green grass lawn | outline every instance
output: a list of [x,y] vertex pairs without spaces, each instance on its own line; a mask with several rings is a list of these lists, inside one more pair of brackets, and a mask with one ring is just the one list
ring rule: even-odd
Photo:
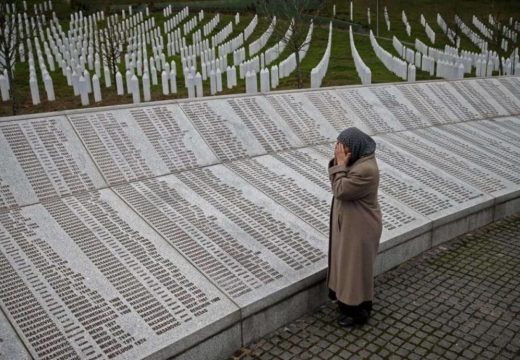
[[[478,33],[471,23],[471,14],[476,14],[483,21],[487,22],[487,17],[491,10],[489,0],[470,1],[424,0],[420,1],[408,0],[389,1],[379,0],[379,33],[378,44],[396,56],[391,40],[394,35],[407,46],[412,47],[416,38],[431,46],[443,49],[445,44],[451,44],[437,24],[436,15],[440,12],[450,27],[454,27],[451,20],[456,12],[466,24]],[[39,73],[40,96],[43,102],[36,106],[32,105],[29,88],[27,63],[19,63],[16,68],[15,77],[18,101],[20,105],[18,114],[53,111],[81,107],[80,98],[73,96],[72,88],[68,86],[59,68],[52,75],[57,101],[47,102],[42,80]],[[347,31],[336,26],[333,31],[331,56],[327,73],[322,83],[322,87],[357,84],[361,84],[353,62]],[[398,77],[386,69],[375,55],[365,30],[365,34],[355,34],[354,38],[356,47],[362,59],[372,71],[372,82],[377,83],[401,81]],[[308,52],[301,64],[303,87],[310,87],[310,71],[319,63],[326,49],[328,34],[328,26],[324,23],[315,25],[311,44]],[[187,97],[181,66],[180,55],[168,57],[168,61],[175,60],[177,67],[177,80],[178,94],[163,96],[158,73],[159,84],[152,87],[152,100],[161,100]],[[253,17],[253,13],[244,12],[240,13],[240,23],[235,26],[233,11],[221,13],[221,21],[211,34],[215,34],[233,20],[233,32],[227,39],[231,39],[241,33]],[[366,10],[370,6],[372,13],[372,29],[376,32],[376,0],[355,0],[354,22],[368,29]],[[102,85],[103,101],[95,104],[91,95],[91,106],[102,106],[118,104],[132,103],[131,95],[119,96],[115,93],[115,87],[108,89]],[[508,1],[494,1],[495,14],[498,9],[520,21],[520,2]],[[271,20],[260,15],[258,25],[244,45],[247,49],[249,44],[260,37],[268,27]],[[288,26],[288,20],[279,19],[274,32],[263,51],[278,42]],[[336,2],[336,19],[349,21],[349,7],[347,1]],[[432,45],[419,21],[422,13],[436,34],[436,42]],[[296,71],[290,77],[281,79],[277,90],[293,89],[297,87]],[[238,86],[230,90],[226,86],[225,74],[223,74],[224,94],[245,93],[245,82],[239,79]],[[196,29],[188,35],[187,42],[191,44],[191,34],[211,20],[215,14],[208,10]],[[412,29],[411,36],[407,35],[401,19],[401,12],[404,8]],[[12,115],[10,102],[1,102],[0,107],[0,116]],[[464,49],[474,51],[478,50],[464,34],[460,45]],[[320,14],[325,17],[332,17],[332,1],[328,0]],[[156,25],[163,29],[164,18],[161,11],[150,14],[156,18]],[[390,32],[387,30],[383,14],[383,7],[387,5],[391,26]],[[289,47],[270,66],[277,64],[291,54]],[[417,69],[417,80],[433,79],[430,75]],[[210,84],[208,79],[204,84],[204,95],[209,96]],[[199,10],[193,10],[185,21],[191,19]],[[232,53],[228,57],[228,64],[233,64]],[[119,70],[124,74],[124,60]],[[149,57],[152,52],[149,47]]]

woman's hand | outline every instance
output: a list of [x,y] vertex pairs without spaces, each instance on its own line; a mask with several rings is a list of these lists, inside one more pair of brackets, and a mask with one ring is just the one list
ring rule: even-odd
[[340,143],[336,143],[335,150],[335,156],[336,164],[339,165],[343,165],[347,166],[351,156],[351,153],[347,151],[347,150],[344,144]]

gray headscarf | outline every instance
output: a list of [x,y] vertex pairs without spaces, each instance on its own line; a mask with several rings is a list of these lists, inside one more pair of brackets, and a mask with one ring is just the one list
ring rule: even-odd
[[337,140],[341,143],[345,145],[350,149],[351,153],[351,157],[348,165],[351,165],[356,162],[360,158],[371,154],[375,152],[376,147],[376,143],[371,137],[355,127],[351,127],[344,130],[338,135]]

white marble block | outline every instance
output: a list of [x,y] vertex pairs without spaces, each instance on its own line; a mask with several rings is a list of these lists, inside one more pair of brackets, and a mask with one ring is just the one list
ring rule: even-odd
[[96,75],[98,74],[94,74],[92,78],[92,84],[94,96],[94,101],[96,102],[100,102],[102,99],[101,89],[100,84],[99,77]]
[[44,85],[47,96],[48,101],[54,101],[55,99],[55,95],[52,78],[50,76],[47,72],[44,76]]
[[116,74],[116,84],[117,94],[120,95],[124,95],[124,87],[122,74],[118,71]]
[[199,97],[203,97],[203,83],[201,74],[198,71],[195,76],[195,80],[196,96]]
[[33,105],[37,105],[40,104],[40,98],[37,80],[35,76],[31,76],[29,81],[31,93],[32,101]]
[[130,87],[131,91],[130,92],[132,95],[134,104],[139,104],[141,100],[140,99],[140,94],[139,81],[136,75],[133,75],[130,80]]
[[89,104],[88,87],[86,79],[84,76],[81,76],[79,80],[79,89],[81,101],[82,106],[88,106]]
[[143,87],[143,98],[145,102],[151,101],[150,77],[146,71],[143,75],[142,79]]
[[169,95],[169,83],[168,74],[164,69],[161,74],[161,78],[162,90],[163,95]]

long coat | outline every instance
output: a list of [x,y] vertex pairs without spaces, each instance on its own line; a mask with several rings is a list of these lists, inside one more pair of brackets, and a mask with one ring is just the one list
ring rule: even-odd
[[333,196],[330,220],[329,257],[329,266],[327,280],[329,288],[335,292],[338,300],[347,305],[358,305],[365,301],[372,301],[374,289],[373,280],[373,270],[382,230],[382,217],[377,198],[379,181],[379,172],[375,156],[372,154],[361,158],[350,166],[334,165],[334,159],[329,162],[329,174]]

